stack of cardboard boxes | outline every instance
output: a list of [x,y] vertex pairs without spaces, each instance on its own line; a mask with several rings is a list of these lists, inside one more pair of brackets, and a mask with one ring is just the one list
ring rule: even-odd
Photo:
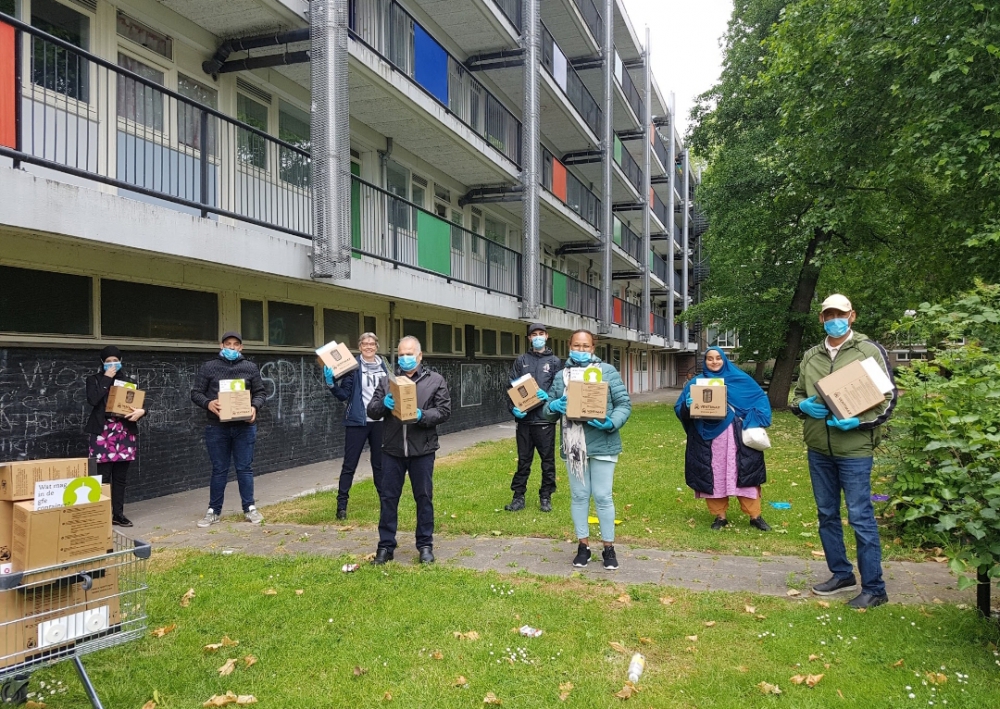
[[79,458],[0,463],[0,588],[0,636],[0,668],[20,663],[40,653],[46,654],[66,647],[82,637],[101,633],[120,622],[117,567],[113,564],[79,563],[113,551],[110,488],[91,476],[93,461]]

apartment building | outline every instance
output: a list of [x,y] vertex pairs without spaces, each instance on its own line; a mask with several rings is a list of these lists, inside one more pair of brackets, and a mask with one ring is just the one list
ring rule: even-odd
[[[677,385],[692,362],[698,333],[674,321],[696,295],[698,238],[705,227],[693,201],[698,180],[674,124],[673,107],[649,70],[649,40],[638,35],[619,0],[339,0],[345,41],[332,59],[345,61],[348,80],[331,116],[313,105],[318,40],[306,0],[0,0],[0,459],[86,454],[83,378],[97,367],[97,350],[116,343],[150,401],[130,494],[137,500],[205,484],[209,467],[200,443],[201,414],[187,398],[197,365],[216,354],[219,332],[240,329],[248,355],[261,365],[270,400],[260,416],[256,468],[262,472],[328,459],[342,452],[341,405],[328,394],[311,350],[332,338],[355,345],[360,332],[376,331],[387,354],[401,335],[418,336],[428,364],[448,377],[455,409],[448,430],[507,420],[505,377],[512,357],[525,349],[527,320],[547,322],[556,354],[566,356],[569,334],[579,327],[601,332],[600,355],[619,367],[632,393]],[[327,134],[338,119],[349,133],[349,194],[331,207],[344,210],[339,278],[318,277],[314,135]]]

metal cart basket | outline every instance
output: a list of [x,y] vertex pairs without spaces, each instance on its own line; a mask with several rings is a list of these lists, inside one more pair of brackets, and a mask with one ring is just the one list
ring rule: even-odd
[[25,701],[31,671],[71,658],[94,709],[103,708],[80,659],[84,655],[141,637],[146,631],[147,562],[151,552],[151,544],[127,538],[115,531],[113,535],[113,551],[106,554],[63,564],[0,576],[0,703],[20,704]]

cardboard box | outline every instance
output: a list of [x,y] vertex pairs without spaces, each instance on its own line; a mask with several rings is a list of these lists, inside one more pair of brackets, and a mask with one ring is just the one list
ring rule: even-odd
[[567,408],[566,417],[571,420],[590,420],[594,419],[603,420],[607,417],[607,403],[609,388],[608,382],[590,382],[571,380],[567,383],[566,391],[567,399]]
[[511,386],[507,393],[512,402],[514,407],[518,408],[521,412],[526,412],[539,406],[544,403],[537,395],[539,388],[532,375],[527,374],[511,383]]
[[122,416],[127,416],[135,409],[143,408],[145,393],[131,385],[123,386],[112,386],[109,391],[106,409],[106,413]]
[[0,500],[16,501],[33,499],[36,482],[85,476],[96,472],[96,467],[92,471],[90,466],[96,466],[96,461],[86,458],[68,458],[66,459],[49,459],[0,463]]
[[0,576],[8,575],[13,572],[12,557],[13,502],[8,501],[0,501]]
[[35,510],[33,501],[15,503],[13,513],[12,542],[12,562],[14,571],[26,571],[106,554],[113,549],[110,498],[102,495],[98,502],[66,507]]
[[691,418],[721,419],[726,417],[728,409],[727,404],[727,388],[723,385],[694,385],[689,389],[693,402],[689,412]]
[[333,341],[315,350],[317,355],[322,363],[333,370],[334,378],[339,378],[352,371],[359,368],[358,361],[345,344]]
[[[234,383],[244,380],[223,380],[220,384],[220,389],[218,399],[220,405],[219,418],[221,422],[246,421],[251,419],[253,415],[251,391],[239,387]],[[232,388],[223,389],[224,385]]]
[[394,401],[393,415],[405,423],[411,423],[417,421],[417,388],[415,383],[408,377],[404,375],[397,377],[390,375],[389,391]]
[[865,360],[852,362],[844,367],[821,379],[816,384],[816,389],[830,411],[839,419],[853,418],[883,403],[886,395],[893,390],[891,381],[875,360],[870,357]]

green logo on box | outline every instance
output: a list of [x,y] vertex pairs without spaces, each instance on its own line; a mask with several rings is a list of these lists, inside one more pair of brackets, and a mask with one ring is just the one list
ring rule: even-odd
[[63,500],[64,506],[72,506],[89,502],[99,502],[101,494],[101,485],[94,477],[80,477],[73,480],[69,483],[64,491]]

